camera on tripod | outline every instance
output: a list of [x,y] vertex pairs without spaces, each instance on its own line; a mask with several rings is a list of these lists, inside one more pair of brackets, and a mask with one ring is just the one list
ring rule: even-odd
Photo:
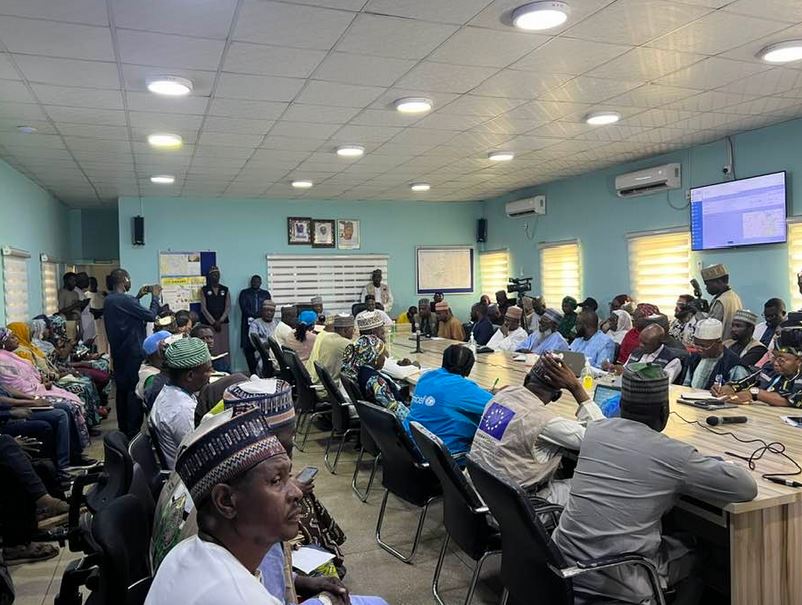
[[526,293],[532,290],[532,277],[512,278],[508,278],[507,293],[516,293],[520,296],[522,296]]

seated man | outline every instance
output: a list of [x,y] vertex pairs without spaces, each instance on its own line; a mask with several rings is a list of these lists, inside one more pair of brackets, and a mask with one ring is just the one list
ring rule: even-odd
[[172,333],[166,330],[161,330],[154,333],[146,339],[143,344],[143,350],[146,356],[139,369],[139,379],[135,389],[135,393],[140,400],[145,401],[145,391],[152,383],[156,376],[160,374],[163,361],[161,351],[163,341],[171,337]]
[[149,427],[156,432],[155,436],[167,465],[167,470],[174,470],[178,447],[184,437],[194,430],[194,413],[197,402],[196,393],[207,383],[212,372],[211,359],[208,347],[202,340],[194,337],[181,339],[167,347],[164,353],[164,365],[169,375],[169,382],[161,391],[155,402],[148,420]]
[[292,305],[286,305],[281,308],[281,320],[277,325],[273,333],[273,338],[277,341],[280,346],[289,346],[289,342],[293,339],[298,320],[298,310],[296,306]]
[[[723,503],[749,501],[757,495],[757,486],[751,474],[741,466],[702,456],[691,446],[661,434],[669,419],[669,387],[667,375],[659,368],[634,365],[624,370],[622,381],[621,417],[588,424],[572,481],[570,496],[552,538],[570,564],[628,553],[644,556],[656,566],[665,586],[678,588],[675,603],[695,603],[695,586],[680,583],[687,578],[693,579],[694,552],[677,537],[662,535],[661,517],[672,509],[680,495]],[[573,579],[576,603],[653,603],[650,585],[643,569],[634,565],[580,575]]]
[[739,356],[742,364],[747,367],[751,367],[756,366],[761,359],[765,356],[768,351],[767,347],[753,337],[757,320],[757,315],[751,311],[742,309],[737,311],[733,317],[731,328],[731,338],[723,342],[724,346]]
[[418,328],[422,336],[437,336],[437,322],[435,314],[431,311],[430,301],[426,298],[421,298],[418,303]]
[[[263,301],[259,311],[260,315],[258,318],[252,320],[248,327],[248,339],[252,338],[255,335],[264,345],[268,350],[273,368],[266,368],[267,375],[272,376],[278,366],[272,351],[268,346],[268,338],[273,337],[280,323],[279,319],[275,317],[276,303],[270,299]],[[257,373],[262,371],[262,360],[260,355],[256,363]]]
[[436,303],[435,309],[438,322],[438,337],[452,340],[465,341],[465,334],[462,324],[453,314],[447,301],[443,300]]
[[496,330],[496,326],[494,326],[488,317],[488,306],[484,303],[480,302],[473,305],[472,310],[472,315],[475,315],[474,322],[471,332],[477,345],[481,346],[485,346],[493,336]]
[[607,362],[612,361],[615,357],[615,342],[607,335],[598,330],[599,322],[597,312],[590,310],[580,312],[575,323],[576,338],[571,342],[570,351],[583,353],[592,367],[600,369]]
[[[584,422],[603,418],[601,410],[589,397],[571,370],[556,357],[546,353],[539,359],[525,379],[524,387],[507,387],[496,393],[486,406],[472,445],[469,456],[513,480],[526,490],[557,504],[565,504],[571,484],[567,481],[552,481],[553,474],[559,466],[565,449],[579,450],[585,431]],[[562,397],[562,389],[567,389],[578,403],[577,420],[565,418],[549,410],[548,404]]]
[[578,317],[576,310],[578,306],[578,303],[576,299],[570,296],[567,296],[562,299],[561,307],[563,315],[563,318],[559,325],[558,329],[565,339],[571,342],[576,336],[576,324]]
[[473,367],[475,359],[470,349],[462,345],[455,344],[449,346],[443,353],[442,367],[425,373],[416,385],[409,412],[403,423],[406,430],[410,435],[410,422],[417,421],[440,438],[453,456],[463,454],[469,450],[487,402],[492,398],[492,394],[467,378]]
[[773,337],[778,330],[780,325],[786,319],[786,307],[784,301],[779,298],[770,298],[764,305],[763,315],[764,321],[756,325],[753,337],[769,349],[773,349]]
[[355,321],[353,316],[346,314],[339,314],[334,316],[333,325],[333,332],[319,332],[306,366],[314,384],[320,384],[320,380],[314,365],[315,361],[325,367],[334,381],[338,381],[342,364],[342,356],[345,349],[353,340],[355,328]]
[[505,351],[512,352],[517,350],[526,340],[528,336],[526,332],[521,326],[521,321],[523,313],[522,308],[515,306],[509,306],[506,311],[504,323],[493,335],[486,346],[496,351]]
[[372,295],[366,295],[364,301],[366,306],[365,310],[356,315],[357,319],[364,313],[376,313],[382,318],[384,326],[389,327],[393,326],[393,320],[385,311],[376,307],[375,297]]
[[661,313],[659,313],[646,318],[646,325],[659,325],[663,330],[662,344],[673,351],[682,353],[683,352],[688,352],[682,342],[670,334],[670,323],[668,317]]
[[748,376],[749,372],[741,363],[740,357],[724,346],[722,341],[723,327],[721,321],[713,318],[707,318],[697,323],[694,339],[695,352],[691,354],[688,360],[688,368],[684,383],[685,386],[690,386],[696,389],[709,390],[716,384],[720,386],[727,382],[732,382],[740,380]]
[[518,351],[532,353],[539,355],[549,352],[565,350],[569,350],[569,344],[558,330],[558,326],[562,320],[562,316],[556,309],[547,308],[541,317],[538,324],[538,332],[533,332],[519,347]]
[[630,356],[625,365],[640,363],[649,363],[661,367],[668,376],[669,383],[673,384],[682,371],[681,359],[662,343],[665,333],[663,328],[657,324],[650,324],[640,332],[639,339],[640,345]]
[[697,322],[704,318],[704,314],[697,312],[697,308],[694,297],[688,294],[683,294],[678,297],[675,305],[674,318],[670,323],[669,334],[683,345],[687,347],[693,345],[693,338]]
[[211,353],[214,347],[214,339],[215,335],[214,328],[206,324],[198,324],[191,330],[191,336],[199,339],[204,342],[209,350],[212,367],[215,373],[222,375],[226,375],[230,369],[230,363],[228,360],[228,354],[224,352],[223,354],[211,358]]
[[[367,336],[371,335],[375,336],[385,343],[386,339],[386,331],[384,322],[379,314],[375,312],[360,312],[357,317],[357,326],[359,330],[360,336]],[[409,376],[419,371],[421,365],[417,362],[413,362],[406,358],[400,360],[387,356],[385,360],[382,373],[396,380],[404,380]],[[340,363],[342,367],[342,359]]]

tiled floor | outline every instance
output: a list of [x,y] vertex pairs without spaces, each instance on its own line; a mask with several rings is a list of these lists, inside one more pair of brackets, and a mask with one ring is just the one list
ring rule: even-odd
[[[326,434],[313,432],[304,452],[295,451],[294,464],[296,471],[308,465],[319,467],[319,472],[315,481],[315,493],[341,526],[348,538],[343,548],[347,570],[346,583],[353,594],[380,595],[392,605],[420,605],[434,602],[431,591],[431,580],[444,535],[442,524],[442,508],[439,503],[431,507],[423,533],[422,541],[412,565],[402,563],[381,549],[375,541],[375,526],[382,495],[379,473],[368,502],[363,504],[351,491],[350,482],[356,456],[352,448],[347,445],[338,465],[338,474],[332,475],[324,467],[322,458]],[[64,567],[77,555],[63,548],[58,557],[46,562],[11,568],[17,591],[17,605],[52,605]],[[403,552],[408,552],[417,522],[417,509],[406,505],[391,496],[382,537]],[[463,603],[474,565],[463,553],[451,551],[447,556],[441,577],[441,594],[448,605]],[[501,587],[498,578],[498,563],[491,559],[486,565],[473,602],[477,605],[494,605],[500,601]],[[95,439],[90,454],[95,458],[102,453],[102,439]],[[370,466],[365,463],[360,485],[365,486]],[[103,423],[104,430],[114,429],[114,422],[111,418]]]

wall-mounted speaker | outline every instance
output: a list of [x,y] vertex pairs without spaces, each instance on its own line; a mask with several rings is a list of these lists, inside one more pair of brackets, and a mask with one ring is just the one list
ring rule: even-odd
[[132,245],[137,246],[141,246],[145,245],[145,231],[144,216],[136,216],[132,218]]
[[479,243],[483,243],[487,241],[487,219],[482,218],[477,220],[477,230],[476,241]]

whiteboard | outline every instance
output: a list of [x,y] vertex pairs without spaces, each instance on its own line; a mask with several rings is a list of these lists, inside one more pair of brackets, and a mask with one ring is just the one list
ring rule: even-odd
[[416,252],[416,277],[418,294],[430,294],[435,292],[452,293],[471,293],[474,288],[474,246],[446,246],[444,247],[417,247]]

